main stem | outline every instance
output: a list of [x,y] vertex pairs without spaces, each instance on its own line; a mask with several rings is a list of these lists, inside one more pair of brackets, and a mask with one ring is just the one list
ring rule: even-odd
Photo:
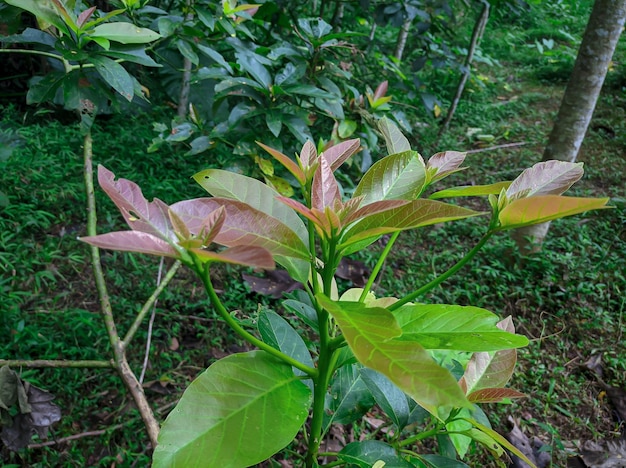
[[[159,424],[146,398],[141,385],[129,365],[125,354],[124,345],[117,331],[107,288],[100,260],[99,249],[91,245],[91,262],[100,303],[101,313],[113,352],[115,367],[136,404],[147,431],[152,447],[156,448],[159,429]],[[85,133],[83,153],[84,159],[84,178],[87,200],[87,232],[89,236],[97,236],[97,219],[93,172],[93,155],[91,130]]]

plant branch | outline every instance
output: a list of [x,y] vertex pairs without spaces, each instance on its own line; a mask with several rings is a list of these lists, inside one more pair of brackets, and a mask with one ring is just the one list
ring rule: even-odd
[[387,243],[376,264],[371,273],[367,283],[364,288],[358,301],[363,303],[366,297],[384,264],[385,261],[392,248],[400,233],[400,231],[395,231]]
[[317,370],[306,365],[287,355],[257,338],[242,327],[230,314],[224,306],[218,296],[212,284],[210,277],[210,271],[208,266],[203,269],[201,265],[197,265],[201,277],[206,290],[212,303],[215,307],[220,315],[235,332],[247,341],[260,349],[280,359],[290,365],[300,370],[313,379],[317,378],[318,374]]
[[125,350],[139,328],[143,320],[157,300],[162,291],[166,288],[175,275],[181,265],[181,262],[177,260],[170,268],[163,279],[145,303],[126,334],[121,344]]
[[[101,313],[113,352],[115,367],[136,404],[145,426],[153,448],[157,446],[157,440],[160,427],[146,398],[142,387],[127,361],[122,341],[117,331],[100,259],[99,249],[95,246],[90,246],[91,254],[91,261],[97,290],[100,301],[100,307]],[[84,159],[84,178],[87,200],[87,232],[89,236],[97,236],[97,219],[95,195],[93,172],[93,156],[91,130],[85,132],[83,153]]]
[[35,368],[110,368],[115,369],[116,367],[114,361],[97,360],[56,360],[39,359],[35,360],[0,360],[0,366]]
[[471,250],[466,255],[447,271],[430,282],[413,292],[407,295],[387,308],[392,311],[430,291],[453,275],[472,259],[481,249],[494,233],[496,231],[489,230]]

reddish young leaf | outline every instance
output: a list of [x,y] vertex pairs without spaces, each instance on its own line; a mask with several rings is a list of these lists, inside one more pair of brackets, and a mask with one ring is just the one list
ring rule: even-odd
[[360,149],[360,139],[352,139],[337,144],[325,150],[320,156],[324,156],[330,165],[333,172],[339,168],[345,161]]
[[450,151],[440,152],[435,154],[428,160],[427,169],[435,169],[436,172],[432,179],[433,182],[441,179],[459,170],[460,165],[464,162],[466,155],[464,152]]
[[155,235],[164,239],[175,241],[176,237],[171,224],[168,213],[168,206],[160,200],[155,198],[151,203],[147,202],[139,186],[131,181],[121,178],[116,181],[114,173],[100,165],[98,169],[98,180],[100,185],[121,212],[131,229]]
[[257,141],[257,144],[271,155],[278,161],[298,180],[300,184],[306,184],[306,178],[305,174],[298,164],[290,158],[279,151],[272,148],[261,143]]
[[86,21],[91,17],[93,13],[96,9],[96,7],[94,6],[84,11],[79,15],[77,20],[77,24],[79,28],[82,28]]
[[505,399],[513,399],[526,397],[526,395],[513,389],[505,388],[486,388],[470,393],[468,396],[468,400],[473,403],[498,403]]
[[389,81],[385,80],[378,85],[374,93],[373,100],[375,101],[380,98],[385,96],[388,90],[388,82]]
[[224,250],[220,252],[215,252],[199,249],[190,249],[203,261],[211,261],[235,264],[257,268],[270,269],[275,268],[275,264],[270,252],[264,248],[249,246],[236,246]]
[[137,231],[119,231],[93,236],[81,237],[79,240],[101,248],[113,250],[144,253],[159,256],[163,256],[175,258],[180,258],[179,252],[166,241],[148,233]]
[[383,212],[391,209],[400,207],[409,203],[409,200],[383,200],[381,201],[373,202],[346,215],[345,219],[343,219],[344,225],[347,225],[353,222],[368,216]]
[[322,211],[327,207],[333,209],[341,206],[341,195],[338,184],[329,163],[323,155],[318,158],[319,165],[315,173],[312,184],[311,192],[311,207]]
[[582,177],[584,172],[583,167],[583,163],[573,163],[555,160],[551,160],[538,163],[522,172],[511,184],[507,190],[506,194],[509,200],[513,200],[525,197],[545,195],[559,195],[563,193]]
[[226,216],[222,228],[215,238],[214,242],[230,247],[241,245],[255,246],[265,248],[273,254],[299,258],[308,260],[309,256],[308,249],[296,233],[277,219],[236,200],[219,198],[201,198],[178,202],[171,207],[187,226],[192,234],[196,235],[203,229],[205,221],[210,214],[223,206],[226,212]]
[[299,158],[301,165],[306,172],[316,164],[318,156],[317,151],[314,144],[308,139],[304,144],[300,153]]

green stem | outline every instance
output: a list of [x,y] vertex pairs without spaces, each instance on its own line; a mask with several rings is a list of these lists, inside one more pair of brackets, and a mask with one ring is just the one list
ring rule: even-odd
[[38,360],[0,360],[0,366],[35,368],[116,368],[114,361],[94,360],[52,360],[40,359]]
[[67,73],[71,72],[75,67],[71,65],[68,61],[61,56],[57,54],[41,51],[25,49],[0,49],[0,53],[16,53],[36,55],[43,56],[61,61],[63,63],[66,74]]
[[447,271],[430,282],[413,292],[407,295],[387,308],[392,311],[430,291],[453,275],[470,261],[481,249],[494,233],[494,230],[489,230],[480,240],[466,255]]
[[314,379],[318,377],[318,370],[305,365],[260,340],[243,328],[230,314],[224,306],[215,291],[210,278],[210,271],[208,267],[203,268],[202,265],[196,265],[197,271],[199,272],[206,290],[212,303],[216,308],[218,312],[221,316],[234,331],[244,339],[253,345],[280,359],[290,365],[300,370],[309,376]]
[[317,459],[322,437],[322,429],[325,405],[326,393],[333,370],[336,359],[329,345],[329,333],[328,329],[329,317],[328,313],[324,310],[318,310],[318,321],[320,336],[320,349],[317,369],[319,374],[314,386],[314,393],[313,408],[310,426],[309,443],[306,459],[306,468],[312,468],[318,466]]
[[137,315],[133,323],[126,334],[126,335],[121,343],[122,348],[126,349],[140,326],[143,320],[161,293],[167,286],[174,277],[181,264],[181,262],[177,260],[170,268],[163,280],[153,292],[152,294],[144,304],[142,308]]
[[399,447],[405,447],[415,442],[434,436],[442,432],[442,427],[436,427],[436,428],[416,434],[415,436],[410,437],[403,440],[398,443]]
[[372,271],[367,283],[364,288],[359,299],[359,302],[364,302],[367,295],[371,289],[375,280],[383,266],[386,259],[399,235],[401,231],[395,231],[392,235],[380,256],[375,266]]

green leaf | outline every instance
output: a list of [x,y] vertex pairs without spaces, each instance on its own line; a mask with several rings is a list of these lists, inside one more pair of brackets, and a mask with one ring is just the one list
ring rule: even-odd
[[410,468],[414,466],[409,462],[402,458],[393,447],[383,442],[374,440],[367,440],[365,441],[348,443],[337,455],[339,459],[352,467],[365,468],[372,468],[378,460],[384,462],[384,468]]
[[201,44],[196,44],[196,46],[200,52],[207,56],[213,60],[230,74],[233,74],[233,69],[220,53],[215,50],[214,49]]
[[332,384],[329,395],[327,395],[325,420],[323,425],[325,433],[332,424],[348,424],[361,418],[374,404],[374,398],[362,379],[357,364],[342,366],[337,372]]
[[544,195],[518,199],[513,201],[502,209],[499,214],[500,230],[516,228],[545,222],[585,212],[591,210],[606,208],[606,204],[610,198],[587,198],[567,197],[556,195]]
[[485,309],[469,306],[428,304],[406,305],[392,312],[402,330],[401,340],[417,341],[426,349],[444,349],[475,352],[482,351],[494,351],[528,346],[528,339],[524,336],[512,334],[496,326],[500,319],[494,314]]
[[122,22],[115,22],[113,23],[107,23],[96,26],[90,36],[93,37],[101,37],[114,42],[125,44],[140,44],[149,43],[158,39],[162,36],[158,33],[146,28],[138,27],[130,23]]
[[199,63],[199,59],[198,55],[194,50],[192,46],[185,40],[180,39],[175,42],[177,48],[183,57],[187,59],[193,64],[197,66]]
[[302,95],[317,98],[322,98],[334,100],[336,96],[322,89],[312,85],[301,84],[299,85],[294,85],[284,86],[283,88],[286,93],[291,94]]
[[154,468],[196,466],[201,459],[203,466],[240,467],[253,465],[266,459],[283,448],[293,440],[308,415],[311,392],[292,371],[291,367],[262,351],[251,352],[231,355],[213,364],[188,387],[178,404],[165,421],[161,429],[157,446],[154,453],[153,464]]
[[155,67],[161,67],[162,65],[154,61],[151,57],[147,55],[144,46],[126,46],[118,45],[117,47],[107,50],[104,54],[110,57],[116,58],[146,66]]
[[[268,310],[263,310],[259,316],[258,325],[259,332],[264,342],[281,351],[287,355],[308,366],[313,368],[314,364],[310,354],[303,340],[296,330],[284,319],[275,312]],[[297,369],[293,369],[296,375],[305,375],[305,373]]]
[[444,198],[462,197],[471,196],[481,196],[493,194],[499,194],[503,189],[507,189],[511,184],[510,180],[487,185],[464,186],[454,187],[436,192],[429,196],[429,198],[434,200]]
[[385,140],[388,154],[391,155],[408,151],[411,151],[410,143],[393,122],[384,116],[378,123],[380,130]]
[[406,395],[386,377],[380,373],[370,369],[365,368],[361,370],[361,377],[374,397],[376,402],[385,413],[389,417],[400,431],[407,425],[410,412],[409,404]]
[[274,111],[268,111],[266,114],[266,124],[268,128],[272,133],[275,137],[279,137],[282,128],[282,124],[281,115]]
[[[418,199],[407,203],[401,206],[368,216],[356,222],[343,233],[339,248],[343,250],[357,242],[370,243],[382,235],[387,233],[415,228],[475,216],[483,214],[472,210],[431,200]],[[352,247],[346,252],[355,252]]]
[[37,81],[33,81],[27,93],[27,104],[32,104],[41,103],[45,101],[53,99],[56,93],[63,83],[66,76],[63,72],[57,71],[53,71],[48,73],[45,77]]
[[370,167],[359,183],[354,193],[353,197],[363,196],[362,206],[376,201],[392,199],[415,200],[423,188],[426,175],[424,162],[421,156],[416,151],[408,151],[388,156],[380,160]]
[[96,70],[108,84],[112,87],[128,101],[132,101],[134,93],[134,82],[129,74],[122,65],[113,60],[103,56],[92,56],[87,60],[94,65]]
[[334,302],[322,295],[317,295],[317,299],[326,310],[331,313],[339,326],[356,358],[364,365],[379,372],[387,377],[396,385],[432,414],[438,417],[437,407],[465,407],[469,404],[456,381],[448,371],[435,363],[425,349],[416,342],[398,340],[402,332],[393,314],[384,308],[376,307],[369,308],[359,302]]
[[272,80],[270,73],[264,66],[248,54],[236,53],[237,61],[244,71],[248,72],[266,91],[270,88]]
[[346,119],[341,121],[339,125],[337,130],[339,137],[343,139],[348,138],[353,135],[357,128],[357,124],[354,120]]
[[[42,20],[54,26],[68,35],[69,35],[69,31],[65,22],[54,6],[52,1],[48,0],[5,0],[7,4],[23,9],[31,13],[40,21]],[[43,24],[41,29],[46,29]]]

